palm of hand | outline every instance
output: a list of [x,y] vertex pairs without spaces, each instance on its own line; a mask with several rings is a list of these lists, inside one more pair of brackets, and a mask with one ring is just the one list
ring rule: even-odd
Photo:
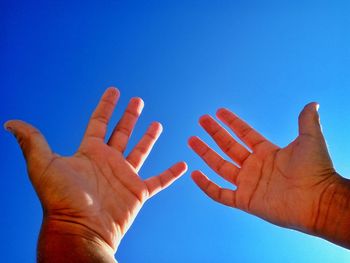
[[[46,216],[53,220],[69,220],[83,225],[95,231],[106,240],[113,240],[115,236],[122,237],[130,226],[134,217],[138,212],[148,196],[148,191],[146,185],[138,176],[136,171],[125,159],[122,154],[107,146],[95,141],[86,149],[84,153],[79,152],[71,157],[54,157],[44,175],[43,174],[41,183],[36,187],[43,204],[45,210]],[[130,184],[123,183],[126,179]]]
[[[313,226],[317,219],[320,199],[322,194],[333,181],[335,172],[331,161],[320,129],[317,129],[318,120],[308,111],[300,119],[301,131],[297,139],[282,149],[272,144],[232,113],[225,110],[218,111],[218,117],[230,127],[242,141],[246,143],[253,151],[250,152],[236,141],[214,120],[208,116],[203,116],[200,122],[203,127],[213,138],[228,156],[235,161],[237,165],[224,160],[197,137],[192,137],[189,142],[194,151],[202,157],[207,164],[228,181],[236,185],[236,190],[224,189],[211,182],[200,170],[193,173],[193,178],[200,188],[213,199],[226,205],[236,207],[265,219],[278,225],[304,230]],[[316,121],[310,128],[309,118]]]
[[317,148],[322,146],[316,141],[312,142],[312,138],[300,136],[296,140],[286,147],[282,149],[274,149],[272,144],[268,145],[269,149],[262,149],[266,154],[252,154],[246,161],[242,167],[237,179],[236,206],[250,213],[255,214],[273,223],[283,226],[309,228],[315,223],[318,207],[319,197],[323,190],[325,185],[329,184],[330,178],[334,172],[331,161],[328,156],[315,160],[319,152]]
[[114,130],[108,142],[104,142],[107,126],[120,92],[113,88],[106,91],[91,118],[82,142],[77,152],[72,157],[62,157],[52,152],[43,136],[33,127],[20,121],[14,121],[8,124],[9,128],[17,137],[27,160],[29,175],[41,201],[44,211],[45,220],[54,220],[82,226],[98,235],[114,249],[133,221],[145,201],[149,198],[168,186],[186,170],[186,164],[182,162],[176,164],[161,174],[144,180],[138,176],[138,172],[160,134],[162,128],[159,123],[152,123],[143,137],[127,157],[124,157],[124,151],[134,126],[141,112],[143,104],[142,99],[136,98],[131,100],[123,116]]

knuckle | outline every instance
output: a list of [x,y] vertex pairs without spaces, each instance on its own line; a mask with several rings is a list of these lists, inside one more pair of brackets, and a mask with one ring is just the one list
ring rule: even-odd
[[223,148],[223,150],[225,153],[230,152],[235,145],[235,140],[234,142],[231,138],[230,141],[229,139]]
[[127,136],[129,136],[131,132],[131,130],[126,127],[122,126],[123,125],[118,125],[116,129],[116,132],[119,132],[125,134]]
[[125,114],[129,114],[130,115],[134,118],[138,118],[139,116],[140,115],[135,112],[129,109],[126,109],[125,112]]
[[211,136],[214,138],[219,138],[221,134],[221,129],[219,128],[216,129],[214,128],[211,133]]
[[141,155],[146,155],[148,152],[148,148],[144,146],[139,146],[138,145],[137,150]]
[[31,130],[31,131],[25,134],[21,135],[17,135],[16,138],[21,148],[25,150],[29,150],[35,143],[36,139],[41,137],[42,136],[40,132],[37,130]]
[[249,135],[252,130],[252,128],[250,127],[242,127],[241,131],[241,135],[244,139],[245,138],[248,136],[249,136]]
[[149,196],[149,192],[147,188],[148,187],[144,187],[140,188],[137,194],[138,194],[138,199],[139,199],[141,203],[145,202],[145,200],[147,200]]
[[92,120],[103,123],[103,124],[107,125],[108,123],[108,118],[106,116],[102,115],[97,115],[99,116],[94,116],[93,115]]
[[103,98],[102,101],[103,103],[111,107],[115,107],[116,103],[117,102],[113,99],[108,97],[107,98]]
[[157,137],[152,133],[148,132],[145,134],[148,138],[149,137],[150,140],[153,141],[157,140]]
[[222,159],[218,162],[216,169],[219,174],[223,174],[223,170],[224,170],[226,164],[226,160]]

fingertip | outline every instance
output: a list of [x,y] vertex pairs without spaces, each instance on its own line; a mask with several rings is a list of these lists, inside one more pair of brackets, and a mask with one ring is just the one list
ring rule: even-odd
[[107,88],[107,91],[112,93],[119,94],[120,94],[120,90],[116,87],[115,86],[111,86]]
[[138,97],[133,97],[132,99],[131,97],[129,104],[130,104],[135,107],[136,107],[137,111],[140,112],[141,112],[144,107],[144,100],[143,102],[142,98]]
[[209,114],[204,114],[206,115],[202,115],[199,119],[199,122],[201,125],[206,124],[210,121],[211,117]]
[[216,112],[216,116],[219,117],[227,117],[230,112],[227,108],[219,108]]
[[219,115],[220,115],[224,114],[227,110],[224,108],[219,108],[216,112],[217,117]]
[[116,104],[119,99],[120,95],[119,90],[113,87],[108,87],[103,94],[100,99],[100,104],[101,102],[110,103],[115,107]]
[[180,162],[179,162],[173,165],[170,169],[172,172],[174,177],[177,178],[184,174],[187,170],[187,166],[186,162],[182,161]]
[[195,141],[196,136],[191,136],[190,138],[189,136],[187,143],[188,141],[189,146],[191,143],[191,141],[192,143],[194,139]]
[[3,125],[4,129],[7,131],[11,131],[11,125],[10,125],[12,121],[10,120],[6,121]]
[[196,170],[191,173],[191,177],[194,181],[199,183],[205,179],[206,177],[203,173],[203,172],[199,170]]
[[320,123],[320,118],[318,113],[318,109],[319,105],[317,102],[311,102],[307,104],[306,104],[303,109],[300,113],[298,117],[299,127],[299,133],[300,135],[305,134],[309,134],[315,136],[319,136],[321,132],[322,134],[322,129]]
[[191,136],[188,140],[188,145],[191,147],[200,139],[196,136]]
[[130,102],[143,106],[144,104],[144,102],[142,98],[138,97],[132,97],[130,100]]
[[319,103],[315,102],[311,102],[307,104],[304,106],[305,111],[306,110],[312,110],[310,109],[315,110],[317,111],[319,107]]
[[318,112],[319,104],[316,102],[311,102],[307,104],[306,104],[301,112],[300,111],[299,118],[298,116],[299,121],[304,121],[309,119],[307,118],[317,118],[318,120],[319,116]]
[[16,128],[17,127],[23,125],[21,126],[26,125],[27,125],[26,123],[20,120],[10,120],[6,121],[3,125],[4,129],[9,132],[14,133]]
[[195,180],[197,176],[198,170],[194,170],[196,171],[191,172],[191,177],[194,181]]
[[162,124],[159,122],[155,122],[155,124],[161,132],[162,130],[163,132],[163,128],[164,129]]
[[319,108],[319,106],[320,106],[318,102],[312,102],[308,104],[311,106],[309,107],[311,107],[317,112]]
[[181,172],[184,173],[188,170],[188,166],[186,162],[184,161],[182,161],[178,163],[179,169],[183,171]]
[[194,170],[191,174],[192,176],[197,177],[202,175],[203,173],[199,170]]
[[3,126],[6,131],[11,133],[14,134],[15,130],[14,132],[13,121],[11,120],[7,121],[3,124]]
[[161,123],[156,121],[155,121],[151,123],[151,129],[153,130],[158,134],[162,133],[163,129],[163,127]]
[[105,96],[106,96],[114,100],[118,99],[120,97],[120,93],[119,89],[115,88],[117,87],[112,86],[108,88],[107,88],[105,92]]

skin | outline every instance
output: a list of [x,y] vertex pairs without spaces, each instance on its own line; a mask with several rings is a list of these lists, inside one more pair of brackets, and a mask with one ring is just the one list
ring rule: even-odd
[[231,207],[237,208],[262,218],[274,224],[284,227],[295,229],[310,234],[322,237],[337,244],[350,248],[350,185],[348,180],[340,176],[334,169],[321,129],[318,112],[318,104],[310,103],[304,108],[299,117],[299,134],[297,138],[284,148],[280,148],[265,138],[236,115],[227,109],[219,109],[216,114],[217,118],[230,128],[234,133],[245,145],[241,144],[232,137],[228,131],[209,115],[205,115],[200,118],[199,123],[213,139],[222,150],[231,160],[227,161],[223,158],[198,137],[191,137],[188,142],[191,148],[219,175],[235,186],[235,190],[222,188],[209,179],[199,170],[193,172],[192,177],[194,181],[209,197],[218,202]]
[[138,176],[138,172],[146,159],[162,130],[161,124],[156,122],[152,123],[143,137],[128,156],[124,157],[124,152],[135,124],[141,113],[143,106],[143,101],[139,98],[132,98],[124,113],[106,144],[105,139],[107,126],[119,97],[119,90],[110,87],[103,95],[90,120],[80,146],[74,155],[67,157],[61,156],[51,150],[43,135],[34,127],[24,122],[16,120],[10,121],[5,124],[5,128],[15,135],[26,159],[29,176],[43,207],[43,222],[38,245],[38,262],[115,262],[114,255],[121,240],[144,203],[150,198],[171,184],[187,170],[185,162],[177,163],[159,175],[143,180]]
[[[6,123],[4,127],[15,135],[26,159],[29,176],[43,206],[43,222],[38,245],[38,262],[115,262],[114,255],[121,240],[133,221],[145,201],[165,188],[185,172],[187,168],[184,162],[178,163],[159,175],[143,180],[138,176],[138,172],[160,134],[162,129],[159,123],[152,123],[144,136],[126,158],[124,152],[130,136],[143,107],[141,98],[132,98],[123,116],[106,144],[105,139],[107,126],[119,96],[119,90],[110,87],[102,97],[98,106],[92,115],[80,147],[72,157],[62,157],[52,151],[42,134],[34,127],[22,121],[14,120]],[[193,171],[192,177],[196,184],[210,197],[216,201],[229,206],[241,209],[280,226],[295,229],[321,237],[350,249],[350,181],[337,174],[332,164],[322,132],[317,111],[317,104],[311,103],[304,108],[299,117],[299,136],[285,148],[280,148],[269,141],[233,113],[226,109],[220,109],[216,116],[233,131],[248,148],[238,142],[216,121],[208,115],[201,116],[200,123],[223,151],[232,161],[225,160],[198,137],[190,137],[189,146],[217,173],[235,186],[235,190],[221,188],[209,179],[200,171]]]

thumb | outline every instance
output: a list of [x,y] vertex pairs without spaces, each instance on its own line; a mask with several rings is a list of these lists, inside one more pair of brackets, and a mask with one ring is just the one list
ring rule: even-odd
[[301,135],[322,136],[322,132],[320,122],[319,116],[318,112],[319,104],[315,102],[314,102],[307,104],[301,112],[299,116],[299,135]]
[[32,164],[35,166],[39,165],[38,169],[42,163],[44,166],[51,157],[52,159],[52,152],[46,140],[39,130],[31,125],[19,120],[11,120],[4,123],[4,128],[15,136],[26,160],[28,165]]

